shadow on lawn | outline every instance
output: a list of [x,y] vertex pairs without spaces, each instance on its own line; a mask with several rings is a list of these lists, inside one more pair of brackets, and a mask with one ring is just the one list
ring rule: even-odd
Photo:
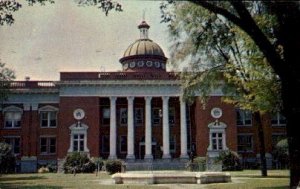
[[33,180],[44,179],[47,177],[41,176],[31,176],[19,175],[21,176],[13,177],[6,177],[0,176],[0,181],[14,181],[29,180]]
[[30,185],[22,186],[22,184],[0,184],[0,188],[3,189],[1,188],[5,189],[3,188],[8,189],[61,189],[64,187],[57,186],[41,185]]
[[288,189],[289,187],[285,185],[283,186],[277,186],[273,187],[275,186],[265,187],[259,187],[256,189]]

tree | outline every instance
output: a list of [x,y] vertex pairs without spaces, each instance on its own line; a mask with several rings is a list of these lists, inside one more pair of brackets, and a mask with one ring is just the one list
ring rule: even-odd
[[220,15],[237,26],[249,36],[259,48],[274,71],[279,76],[281,83],[282,112],[287,119],[287,134],[289,146],[290,162],[290,187],[293,188],[297,187],[300,179],[300,137],[297,133],[297,124],[300,111],[300,101],[295,92],[296,91],[300,90],[300,74],[299,76],[300,67],[298,62],[299,58],[298,53],[300,37],[299,35],[300,31],[299,27],[295,28],[300,24],[300,11],[299,7],[300,2],[296,1],[255,1],[263,5],[263,10],[260,10],[262,15],[266,13],[275,16],[277,24],[278,24],[274,33],[276,41],[270,41],[255,20],[248,5],[250,1],[239,1],[233,0],[223,1],[189,0],[194,4],[202,7],[218,15]]
[[[202,8],[186,2],[176,3],[174,10],[174,16],[169,26],[169,30],[174,44],[171,53],[172,63],[179,64],[186,62],[190,63],[188,69],[182,72],[183,87],[187,98],[191,96],[195,96],[195,91],[200,92],[202,102],[206,101],[212,91],[216,88],[222,89],[225,95],[224,100],[240,108],[253,111],[253,116],[254,120],[260,140],[261,167],[263,176],[267,176],[267,171],[265,153],[265,147],[263,130],[261,118],[265,112],[277,111],[279,108],[280,100],[277,95],[279,90],[279,82],[272,70],[264,59],[264,57],[252,40],[241,30],[221,17],[209,12]],[[273,21],[272,17],[262,17],[258,16],[257,18],[265,30],[271,28]]]
[[1,104],[2,106],[2,102],[6,99],[8,94],[9,94],[9,90],[10,80],[11,82],[14,78],[15,79],[14,71],[4,66],[6,65],[0,61],[0,98]]
[[3,142],[0,142],[0,173],[9,173],[14,172],[15,166],[15,156],[13,154],[11,145],[8,144]]

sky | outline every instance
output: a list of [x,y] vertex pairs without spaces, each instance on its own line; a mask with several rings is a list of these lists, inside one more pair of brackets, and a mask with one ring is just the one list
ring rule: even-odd
[[94,7],[80,7],[72,0],[55,0],[55,4],[48,4],[44,6],[37,5],[29,6],[24,2],[21,9],[14,13],[15,23],[10,26],[0,26],[0,58],[2,62],[6,63],[6,66],[14,70],[16,75],[16,80],[24,80],[25,77],[29,76],[31,80],[59,80],[59,72],[68,71],[119,71],[122,69],[119,60],[129,45],[139,38],[139,31],[136,26],[143,20],[143,12],[145,12],[145,20],[150,25],[149,38],[160,45],[168,58],[169,56],[168,47],[170,47],[170,42],[168,38],[167,25],[161,22],[161,15],[159,7],[161,1],[119,0],[123,7],[124,12],[110,12],[107,17],[101,10]]

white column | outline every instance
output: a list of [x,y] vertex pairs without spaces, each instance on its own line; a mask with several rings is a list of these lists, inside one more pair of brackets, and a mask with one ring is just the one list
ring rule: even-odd
[[134,97],[127,97],[128,103],[128,116],[127,121],[128,119],[127,138],[127,156],[126,158],[131,160],[135,159],[134,150],[134,116],[133,107]]
[[116,122],[116,97],[110,97],[110,153],[108,158],[111,159],[115,159],[117,158],[116,151],[116,137],[117,133]]
[[146,105],[145,109],[146,113],[145,126],[145,155],[144,159],[152,160],[153,159],[152,150],[152,129],[151,111],[151,103],[152,97],[145,97]]
[[170,153],[170,142],[169,121],[169,107],[168,103],[169,101],[169,97],[165,96],[163,98],[162,96],[163,104],[163,137],[163,159],[167,159],[171,158]]
[[180,130],[181,136],[180,134],[181,142],[181,153],[180,158],[184,159],[188,158],[187,151],[187,132],[186,115],[186,105],[185,101],[184,101],[181,96],[180,101]]

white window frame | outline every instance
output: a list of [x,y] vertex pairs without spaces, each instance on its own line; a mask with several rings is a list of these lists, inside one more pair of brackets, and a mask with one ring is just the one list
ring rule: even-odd
[[[40,143],[39,148],[40,146],[40,154],[43,155],[52,155],[57,153],[57,140],[56,136],[50,136],[46,135],[48,136],[40,136]],[[43,153],[41,149],[42,145],[42,139],[45,139],[46,141],[46,151],[44,152]],[[51,139],[55,139],[55,152],[51,152]]]
[[[236,109],[236,125],[239,126],[252,126],[253,122],[252,124],[252,116],[251,111],[247,110],[240,109]],[[237,114],[241,115],[241,120],[242,124],[239,124],[238,121],[238,116]],[[250,118],[249,119],[245,119],[247,118],[247,114],[251,115],[250,116]],[[250,123],[249,124],[245,122],[250,121]]]
[[[58,108],[57,108],[53,106],[47,105],[48,106],[44,106],[40,108],[39,107],[39,111],[38,109],[40,116],[40,127],[43,128],[56,128],[58,124],[57,114],[58,112]],[[56,122],[55,126],[51,126],[51,114],[55,114],[55,124]],[[44,120],[47,120],[47,125],[45,126],[42,125],[43,121],[43,117],[42,119],[43,114],[46,114],[47,115],[47,119]]]
[[[7,129],[19,129],[21,128],[22,120],[23,109],[20,108],[16,106],[9,106],[3,109],[4,123],[4,128]],[[20,119],[16,120],[15,119],[7,120],[7,113],[12,113],[13,115],[16,114],[20,114]],[[11,121],[12,126],[7,126],[7,121]],[[19,121],[19,125],[17,124]]]
[[249,133],[240,133],[236,136],[238,137],[241,136],[246,137],[244,136],[248,137],[247,136],[251,137],[251,146],[249,151],[249,149],[245,150],[239,150],[239,141],[237,137],[237,141],[237,149],[239,153],[252,152],[254,151],[254,141],[253,134]]
[[[209,145],[207,151],[212,153],[219,152],[224,150],[228,150],[226,143],[226,133],[225,128],[226,130],[227,126],[225,123],[216,121],[217,122],[213,122],[208,125],[209,131]],[[222,149],[213,149],[213,138],[214,140],[213,133],[222,134]],[[217,153],[218,154],[213,154],[213,156],[217,156],[219,154]],[[219,138],[218,136],[217,140]],[[218,143],[217,145],[219,145]]]
[[[286,120],[286,118],[278,112],[277,111],[276,115],[274,115],[271,117],[271,125],[275,127],[282,127],[286,126],[286,123],[281,123],[282,120]],[[273,119],[274,116],[276,116],[276,120],[274,119]],[[272,123],[273,121],[274,120],[276,121],[276,123]]]
[[74,139],[75,141],[74,136],[77,135],[83,135],[84,137],[84,150],[79,152],[84,152],[88,153],[89,151],[88,147],[87,146],[87,131],[89,127],[86,124],[78,122],[79,123],[76,123],[70,126],[69,129],[71,130],[70,139],[70,146],[68,152],[73,152],[74,150]]

